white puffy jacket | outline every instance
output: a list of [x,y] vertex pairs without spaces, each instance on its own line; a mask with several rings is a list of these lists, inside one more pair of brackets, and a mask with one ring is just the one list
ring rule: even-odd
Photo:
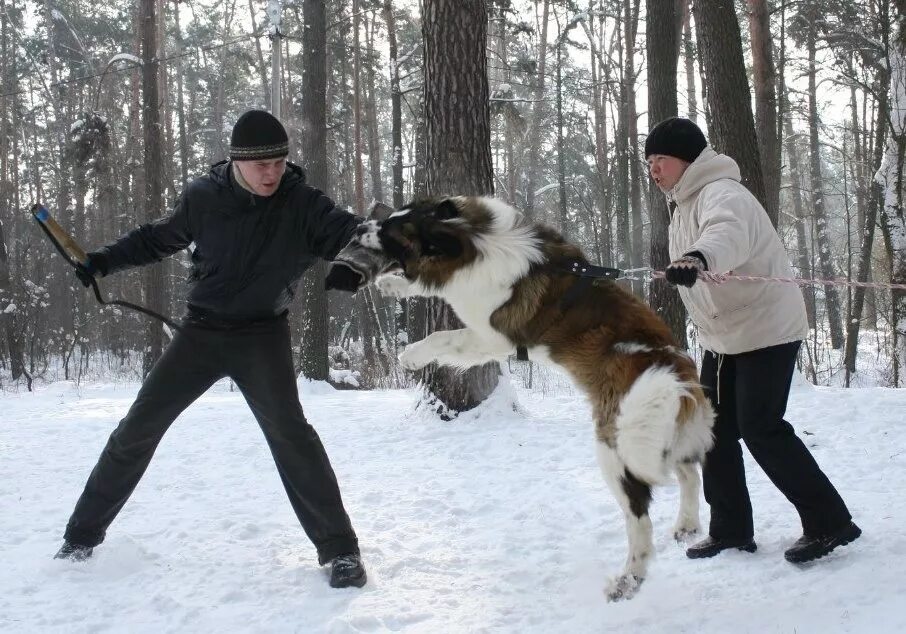
[[[761,204],[741,183],[740,171],[735,161],[708,146],[687,169],[667,198],[676,204],[669,227],[669,249],[671,260],[693,251],[703,254],[710,272],[769,277],[794,277],[787,253]],[[743,281],[730,280],[720,284],[697,282],[690,288],[678,287],[682,300],[699,331],[700,343],[706,349],[716,353],[735,354],[803,339],[809,334],[804,302],[800,288],[790,283]]]

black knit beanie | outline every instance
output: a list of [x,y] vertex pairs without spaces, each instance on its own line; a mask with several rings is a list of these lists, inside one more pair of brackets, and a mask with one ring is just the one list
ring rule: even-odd
[[700,128],[688,118],[673,117],[660,122],[650,131],[645,143],[645,158],[657,154],[676,157],[691,163],[697,158],[707,145],[706,139]]
[[241,115],[233,127],[230,146],[230,159],[237,161],[259,160],[280,158],[288,155],[288,136],[281,122],[268,112],[260,110],[250,110]]

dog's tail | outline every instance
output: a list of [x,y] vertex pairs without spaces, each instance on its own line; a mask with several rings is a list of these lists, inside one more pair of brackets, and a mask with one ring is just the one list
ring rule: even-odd
[[616,423],[616,451],[631,473],[648,484],[661,484],[670,480],[676,460],[701,458],[710,446],[713,414],[699,386],[682,381],[671,366],[649,367],[638,377],[621,400]]

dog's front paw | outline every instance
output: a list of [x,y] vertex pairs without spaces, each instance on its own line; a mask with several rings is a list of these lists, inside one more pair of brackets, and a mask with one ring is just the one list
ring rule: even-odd
[[682,543],[686,542],[699,534],[701,530],[699,522],[685,521],[687,522],[678,523],[674,528],[673,535],[675,540]]
[[638,590],[643,580],[644,579],[631,574],[623,574],[610,581],[604,591],[608,600],[612,602],[632,598]]
[[376,280],[375,285],[381,294],[390,297],[402,298],[407,296],[407,292],[411,284],[406,278],[396,275],[386,275],[380,277]]
[[407,346],[399,356],[400,365],[406,370],[415,371],[422,369],[434,360],[432,355],[426,350],[425,346],[416,343]]

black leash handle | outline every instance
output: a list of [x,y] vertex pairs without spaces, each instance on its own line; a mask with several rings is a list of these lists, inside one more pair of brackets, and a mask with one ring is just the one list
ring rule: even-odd
[[[31,214],[55,248],[73,268],[88,266],[89,259],[86,253],[76,242],[52,217],[46,207],[40,204],[34,204],[31,209]],[[123,307],[142,313],[160,321],[176,331],[181,331],[182,327],[160,313],[136,304],[122,300],[105,300],[100,291],[96,278],[91,274],[90,281],[96,300],[99,304],[107,306],[112,305]]]

